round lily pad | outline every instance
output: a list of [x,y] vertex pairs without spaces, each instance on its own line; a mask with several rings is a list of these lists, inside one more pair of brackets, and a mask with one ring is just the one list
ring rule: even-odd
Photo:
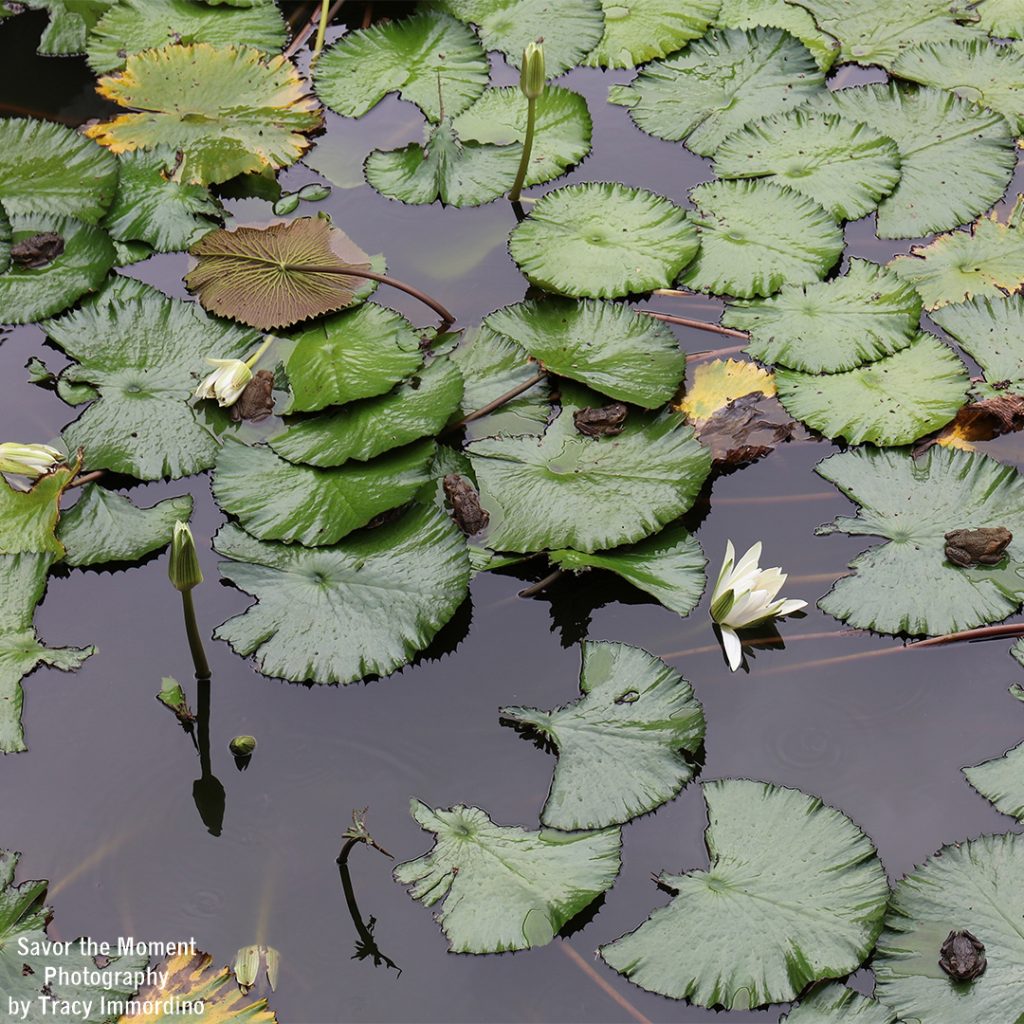
[[838,58],[840,46],[837,40],[820,30],[808,11],[782,0],[723,0],[715,25],[720,28],[747,29],[766,27],[782,29],[804,44],[813,55],[819,67],[827,72]]
[[689,41],[703,36],[718,11],[718,0],[630,0],[629,4],[614,0],[601,0],[604,11],[604,34],[584,62],[590,66],[609,68],[629,68],[669,54],[679,49]]

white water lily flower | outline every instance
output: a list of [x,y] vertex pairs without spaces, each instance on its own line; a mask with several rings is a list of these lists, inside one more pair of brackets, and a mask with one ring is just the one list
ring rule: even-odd
[[723,643],[731,670],[739,669],[743,659],[741,642],[736,630],[754,626],[774,618],[780,618],[806,607],[807,601],[776,598],[788,576],[777,567],[761,570],[758,565],[762,548],[760,541],[751,546],[737,563],[732,542],[727,541],[725,558],[712,595],[710,614],[720,628]]
[[24,444],[9,442],[0,444],[0,473],[15,474],[37,479],[46,474],[65,461],[65,455],[56,449],[44,444]]
[[215,398],[221,407],[231,406],[236,402],[253,376],[252,370],[246,362],[236,359],[219,359],[207,358],[206,362],[218,368],[200,383],[195,392],[195,397],[200,399]]

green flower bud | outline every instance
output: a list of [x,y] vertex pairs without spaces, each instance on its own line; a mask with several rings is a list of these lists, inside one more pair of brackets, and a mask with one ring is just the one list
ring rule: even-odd
[[524,50],[521,70],[520,87],[523,94],[527,99],[535,99],[543,93],[546,84],[544,55],[542,43],[543,39],[529,43]]
[[179,521],[175,524],[168,567],[168,575],[173,585],[180,591],[189,591],[204,581],[200,567],[193,537],[188,523]]
[[233,738],[229,744],[229,749],[233,756],[238,757],[245,757],[251,755],[255,749],[257,744],[255,737],[248,735],[241,735]]

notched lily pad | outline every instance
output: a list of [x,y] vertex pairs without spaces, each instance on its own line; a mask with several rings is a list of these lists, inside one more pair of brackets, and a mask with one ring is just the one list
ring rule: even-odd
[[690,41],[703,35],[717,14],[718,0],[632,0],[627,5],[615,0],[601,0],[604,11],[604,34],[585,61],[586,65],[607,68],[629,68],[672,53]]
[[836,39],[819,29],[810,13],[783,0],[723,0],[715,23],[716,27],[738,29],[750,29],[758,27],[778,28],[785,31],[802,42],[812,54],[820,68],[827,72],[838,58],[840,45]]
[[987,398],[1006,392],[1024,395],[1024,347],[1020,344],[1024,335],[1024,298],[1020,295],[994,297],[979,297],[965,303],[946,305],[931,314],[932,320],[955,339],[963,350],[982,367],[989,385],[977,389]]

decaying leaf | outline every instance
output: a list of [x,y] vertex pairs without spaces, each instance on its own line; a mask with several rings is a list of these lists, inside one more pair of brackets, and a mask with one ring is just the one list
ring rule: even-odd
[[960,409],[953,421],[933,436],[924,439],[915,446],[913,455],[917,456],[936,444],[970,450],[975,442],[990,440],[1003,434],[1019,431],[1024,427],[1024,396],[1013,393],[1007,393],[967,404]]
[[747,395],[758,394],[774,396],[776,392],[773,374],[760,368],[754,362],[729,359],[716,359],[699,365],[695,368],[692,381],[676,408],[698,426],[737,399]]
[[755,392],[731,401],[697,426],[697,435],[701,442],[711,450],[713,462],[717,467],[739,467],[770,454],[778,444],[800,437],[805,438],[809,436],[804,428],[791,418],[775,397]]

